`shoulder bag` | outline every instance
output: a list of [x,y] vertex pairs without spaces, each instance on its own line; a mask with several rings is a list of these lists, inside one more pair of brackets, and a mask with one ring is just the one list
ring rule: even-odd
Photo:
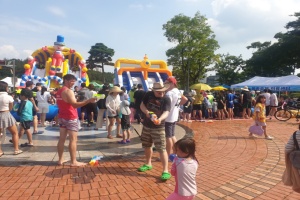
[[295,168],[300,169],[300,152],[298,143],[296,137],[296,130],[293,135],[294,145],[296,146],[296,150],[295,148],[291,153],[290,151],[289,157],[292,164]]

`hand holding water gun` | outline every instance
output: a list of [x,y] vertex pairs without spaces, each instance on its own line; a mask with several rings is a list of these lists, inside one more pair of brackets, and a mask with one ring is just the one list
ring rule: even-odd
[[149,115],[152,122],[156,125],[160,125],[161,123],[160,119],[157,118],[157,115],[152,112],[149,112]]

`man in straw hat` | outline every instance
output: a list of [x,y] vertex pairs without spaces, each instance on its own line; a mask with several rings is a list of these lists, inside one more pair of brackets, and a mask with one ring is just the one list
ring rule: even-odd
[[64,145],[67,135],[69,136],[69,148],[71,160],[71,166],[82,166],[87,164],[80,162],[76,161],[77,143],[77,135],[79,128],[80,123],[78,117],[77,108],[81,107],[90,103],[96,102],[98,98],[92,98],[85,100],[81,102],[77,102],[74,92],[71,89],[74,85],[77,79],[73,74],[68,74],[63,77],[63,87],[57,91],[56,96],[57,101],[57,105],[59,109],[59,113],[58,113],[60,129],[60,135],[59,140],[57,146],[59,160],[57,165],[61,165],[64,163],[63,159]]
[[242,92],[241,93],[241,103],[243,108],[242,117],[243,118],[249,119],[251,115],[251,103],[252,99],[251,94],[247,86],[243,86],[245,87],[241,88]]
[[[165,96],[165,93],[168,88],[161,83],[157,82],[153,84],[152,91],[148,91],[145,95],[141,104],[140,108],[144,115],[145,115],[144,119],[143,128],[141,136],[142,145],[144,149],[146,158],[146,163],[137,170],[142,172],[153,169],[152,168],[151,158],[153,153],[152,146],[154,142],[154,146],[155,144],[156,149],[160,154],[160,159],[162,163],[163,167],[161,178],[163,180],[167,180],[172,177],[168,171],[168,156],[166,150],[165,125],[165,119],[168,117],[171,103],[169,98]],[[152,121],[151,118],[154,113],[157,117],[157,121]]]

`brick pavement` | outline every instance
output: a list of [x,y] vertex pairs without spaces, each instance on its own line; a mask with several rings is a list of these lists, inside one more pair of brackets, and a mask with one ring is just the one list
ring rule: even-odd
[[[49,142],[50,138],[56,136],[46,129],[46,133],[35,137],[36,147],[29,149],[23,154],[16,156],[9,155],[10,144],[5,143],[3,148],[6,154],[0,158],[0,199],[113,199],[163,199],[174,190],[174,178],[164,183],[159,180],[161,165],[157,158],[159,157],[158,153],[154,153],[153,170],[141,173],[136,170],[143,163],[144,159],[137,136],[133,140],[132,148],[122,148],[114,142],[108,142],[104,132],[93,136],[86,131],[79,142],[79,159],[84,160],[97,151],[103,153],[104,158],[98,167],[83,167],[77,168],[66,166],[56,166],[53,161],[57,160],[54,143]],[[284,186],[281,181],[281,177],[284,170],[284,145],[297,126],[296,120],[292,119],[287,122],[269,121],[267,131],[276,138],[271,141],[260,138],[254,139],[248,138],[247,128],[252,124],[252,120],[216,121],[212,123],[199,122],[187,123],[180,122],[180,126],[184,126],[189,135],[194,137],[197,143],[197,157],[200,163],[197,176],[198,192],[197,199],[260,199],[265,200],[300,199],[300,194],[293,192],[290,187]],[[182,128],[178,127],[179,132],[182,132]]]

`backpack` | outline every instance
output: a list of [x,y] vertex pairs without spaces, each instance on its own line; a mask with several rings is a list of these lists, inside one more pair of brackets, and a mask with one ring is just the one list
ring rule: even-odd
[[294,145],[296,146],[296,149],[291,152],[290,151],[289,158],[292,164],[295,168],[300,169],[300,152],[298,143],[296,137],[296,132],[297,132],[296,130],[293,134]]

